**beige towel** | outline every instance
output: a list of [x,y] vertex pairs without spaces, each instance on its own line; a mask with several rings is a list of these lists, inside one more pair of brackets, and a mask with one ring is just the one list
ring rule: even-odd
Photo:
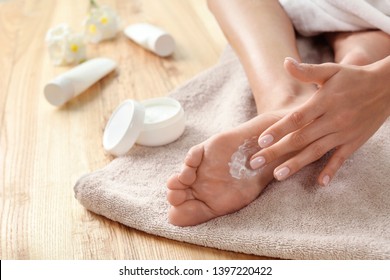
[[323,160],[314,163],[284,182],[272,182],[254,202],[238,212],[218,218],[197,226],[180,228],[169,224],[167,220],[169,205],[166,200],[166,180],[172,174],[179,171],[186,153],[190,147],[225,129],[233,127],[255,115],[255,107],[247,81],[239,62],[233,52],[227,51],[216,66],[194,78],[171,94],[181,102],[187,114],[187,125],[184,135],[174,143],[161,147],[134,146],[126,157],[117,158],[104,168],[80,178],[75,187],[76,198],[89,210],[130,227],[152,234],[190,243],[226,250],[272,257],[291,259],[390,259],[390,181],[389,177],[390,139],[390,125],[389,121],[359,150],[345,163],[329,186],[325,188],[316,185],[315,178],[320,167],[324,164]]

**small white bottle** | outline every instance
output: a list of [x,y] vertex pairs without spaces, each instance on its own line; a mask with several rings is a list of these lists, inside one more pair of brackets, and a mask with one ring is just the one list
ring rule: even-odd
[[147,23],[140,23],[128,26],[124,31],[125,35],[132,40],[138,44],[161,57],[165,57],[170,55],[174,52],[175,46],[175,42],[172,36],[165,31],[157,27]]
[[107,58],[96,58],[87,61],[81,64],[58,76],[47,84],[44,89],[44,95],[49,103],[55,106],[61,106],[71,99],[84,91],[103,77],[114,70],[117,66],[116,62]]

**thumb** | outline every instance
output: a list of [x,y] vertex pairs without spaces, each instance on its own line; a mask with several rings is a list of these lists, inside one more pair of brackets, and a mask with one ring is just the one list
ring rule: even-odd
[[310,83],[314,83],[320,85],[322,85],[340,70],[340,66],[338,64],[334,63],[312,64],[300,63],[291,57],[287,57],[284,62],[284,66],[288,73],[298,80],[302,82]]

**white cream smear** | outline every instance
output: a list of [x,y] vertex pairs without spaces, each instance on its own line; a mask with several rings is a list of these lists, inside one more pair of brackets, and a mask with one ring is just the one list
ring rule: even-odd
[[258,143],[258,137],[253,137],[253,138],[245,140],[243,144],[239,146],[237,151],[232,154],[231,160],[228,164],[230,168],[229,172],[232,177],[238,179],[247,179],[256,175],[260,173],[262,169],[255,169],[257,170],[252,169],[249,165],[249,159],[253,154],[257,152],[261,149]]

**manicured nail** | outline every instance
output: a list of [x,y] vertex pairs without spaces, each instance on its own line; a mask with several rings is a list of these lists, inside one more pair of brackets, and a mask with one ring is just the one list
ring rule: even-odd
[[265,163],[265,158],[261,156],[257,157],[250,161],[250,165],[252,169],[258,169],[264,165]]
[[268,146],[274,141],[274,137],[272,135],[268,134],[262,137],[258,140],[258,143],[261,148],[264,148]]
[[330,180],[330,176],[326,175],[325,175],[322,180],[323,185],[326,186],[329,184]]
[[277,180],[282,180],[286,178],[289,174],[290,173],[290,169],[288,167],[284,167],[275,172],[275,176]]

